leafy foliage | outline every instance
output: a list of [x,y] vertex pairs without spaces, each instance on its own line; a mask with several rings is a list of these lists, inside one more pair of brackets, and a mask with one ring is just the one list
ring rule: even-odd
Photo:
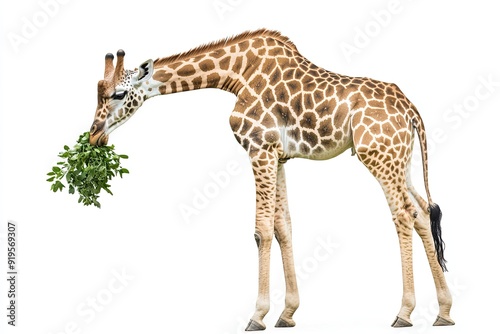
[[79,138],[76,145],[72,149],[65,144],[64,151],[60,152],[58,156],[64,160],[57,163],[47,175],[50,177],[46,180],[51,183],[51,189],[53,192],[62,191],[65,186],[61,181],[65,179],[68,185],[68,192],[73,195],[76,189],[80,196],[78,202],[86,206],[91,204],[100,208],[101,206],[98,200],[100,191],[103,189],[108,193],[113,195],[110,189],[109,181],[115,176],[130,173],[127,169],[120,166],[120,159],[128,159],[128,156],[114,153],[114,145],[97,147],[89,144],[89,132],[84,132]]

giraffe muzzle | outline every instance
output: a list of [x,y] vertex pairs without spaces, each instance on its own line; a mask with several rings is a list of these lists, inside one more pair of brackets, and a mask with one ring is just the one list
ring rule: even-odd
[[108,140],[108,136],[105,131],[104,122],[102,122],[94,121],[91,128],[89,132],[90,136],[89,137],[89,141],[92,146],[104,146],[107,144]]
[[89,141],[91,145],[96,146],[103,146],[107,145],[108,140],[108,136],[103,132],[99,132],[97,133],[91,133],[90,136]]

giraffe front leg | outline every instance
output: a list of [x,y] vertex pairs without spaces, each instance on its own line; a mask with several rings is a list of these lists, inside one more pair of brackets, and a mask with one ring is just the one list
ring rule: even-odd
[[263,319],[270,309],[269,284],[270,260],[270,252],[272,240],[274,232],[274,221],[276,189],[277,160],[273,155],[268,152],[261,152],[252,158],[252,166],[255,178],[256,190],[256,218],[255,239],[257,243],[259,258],[259,271],[258,294],[255,312],[247,326],[246,331],[264,330],[266,328]]
[[295,322],[292,317],[299,305],[299,297],[293,256],[292,237],[291,223],[287,200],[286,183],[284,168],[283,164],[278,164],[277,186],[276,197],[276,210],[274,224],[275,235],[280,246],[284,271],[286,288],[285,303],[285,308],[275,326],[278,327],[295,327]]
[[263,232],[262,229],[257,229],[254,236],[257,244],[259,256],[259,271],[258,294],[255,311],[245,330],[248,331],[257,331],[266,329],[263,319],[268,312],[270,308],[269,285],[270,257],[270,251],[272,240],[272,232],[267,231]]

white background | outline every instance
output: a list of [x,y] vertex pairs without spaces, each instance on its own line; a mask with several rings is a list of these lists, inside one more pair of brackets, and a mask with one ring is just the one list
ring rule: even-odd
[[[1,2],[1,196],[0,221],[2,234],[0,304],[1,326],[9,333],[241,333],[253,311],[257,292],[257,251],[254,239],[254,184],[248,161],[233,138],[227,121],[235,100],[233,95],[217,90],[203,90],[149,100],[128,123],[109,136],[117,151],[131,157],[123,162],[131,174],[112,181],[113,196],[101,196],[102,209],[78,205],[76,195],[50,192],[45,175],[58,160],[57,155],[64,145],[73,145],[80,134],[90,128],[95,112],[97,82],[103,75],[105,54],[122,48],[126,51],[125,66],[133,69],[147,59],[171,55],[211,41],[262,27],[279,30],[296,44],[302,54],[321,67],[343,74],[365,76],[396,83],[419,108],[430,137],[430,188],[434,200],[443,208],[443,228],[449,271],[447,278],[455,300],[451,315],[458,325],[450,328],[430,327],[437,313],[434,286],[420,241],[415,236],[414,257],[417,305],[411,329],[394,330],[389,327],[399,309],[402,290],[398,241],[382,191],[370,173],[348,152],[333,160],[320,162],[296,160],[287,163],[288,191],[294,230],[295,257],[300,276],[301,306],[295,316],[297,327],[285,330],[273,327],[283,307],[283,281],[278,244],[273,245],[271,281],[272,308],[265,320],[268,332],[307,333],[437,333],[492,332],[499,312],[498,265],[498,137],[500,93],[500,59],[498,11],[491,1],[458,2],[454,1],[298,1],[207,0],[203,1],[71,1],[28,0]],[[18,327],[6,326],[5,231],[8,219],[19,223]],[[226,182],[214,187],[213,175],[228,170],[233,173]],[[179,208],[197,205],[200,210],[186,219]],[[413,179],[423,194],[421,169],[413,168]],[[210,198],[202,204],[199,193],[208,192]],[[349,45],[357,50],[351,55],[342,50]],[[116,280],[117,273],[123,273],[125,281]]]

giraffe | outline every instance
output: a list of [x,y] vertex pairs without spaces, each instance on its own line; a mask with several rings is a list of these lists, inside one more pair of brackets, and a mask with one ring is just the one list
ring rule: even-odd
[[[266,328],[263,320],[270,307],[269,283],[270,249],[274,235],[280,247],[286,286],[285,307],[275,327],[295,327],[293,316],[299,305],[299,297],[293,257],[291,220],[288,206],[284,164],[292,158],[304,158],[316,160],[330,159],[350,149],[379,182],[386,197],[399,240],[402,267],[403,293],[401,307],[392,327],[412,326],[410,317],[415,305],[412,253],[412,233],[414,228],[422,240],[435,284],[439,306],[439,311],[434,326],[454,325],[450,313],[452,298],[445,279],[446,261],[443,256],[444,244],[441,238],[441,209],[431,199],[428,183],[428,161],[426,135],[422,119],[416,108],[396,85],[364,77],[351,77],[333,73],[315,65],[300,54],[293,42],[277,31],[260,29],[210,43],[169,57],[146,61],[134,70],[124,70],[124,51],[119,49],[115,68],[113,54],[106,54],[104,78],[98,82],[98,105],[90,132],[90,144],[95,145],[106,145],[110,133],[129,119],[146,100],[155,96],[207,88],[217,88],[236,94],[236,104],[228,120],[235,138],[248,154],[255,179],[256,198],[255,239],[257,244],[259,264],[258,295],[254,313],[247,326],[246,331],[262,330]],[[411,183],[410,164],[415,133],[420,143],[426,199],[419,195]]]

